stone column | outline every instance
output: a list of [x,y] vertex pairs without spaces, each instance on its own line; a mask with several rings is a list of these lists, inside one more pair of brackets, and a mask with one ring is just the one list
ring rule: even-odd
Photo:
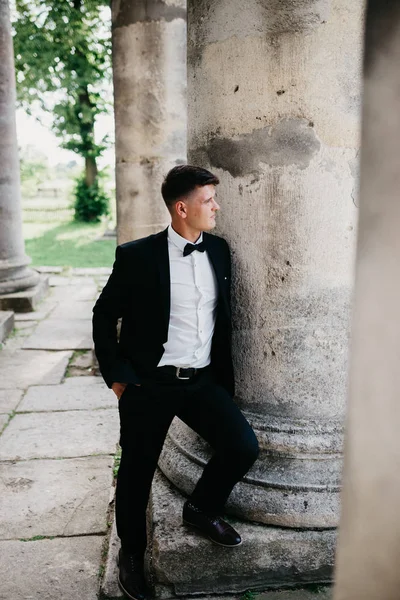
[[159,231],[170,222],[169,214],[163,203],[160,193],[161,184],[164,176],[171,167],[186,162],[186,0],[112,0],[113,37],[113,58],[116,147],[117,236],[120,243]]
[[400,7],[397,1],[368,0],[365,45],[363,124],[361,164],[360,212],[351,357],[349,403],[345,459],[343,503],[338,550],[336,600],[398,600],[400,586],[399,551],[400,529],[399,517],[400,495],[400,416],[399,401],[400,379],[400,280],[397,273],[400,260],[400,204],[399,199],[400,177]]
[[22,217],[20,195],[19,165],[15,115],[15,81],[13,48],[8,0],[0,0],[0,295],[14,293],[34,286],[39,280],[39,274],[26,266],[32,261],[25,253],[22,229]]
[[[238,402],[257,432],[263,453],[252,471],[234,490],[228,508],[231,513],[251,521],[296,528],[332,528],[338,524],[342,429],[345,402],[349,309],[351,296],[353,251],[355,238],[360,95],[362,0],[319,0],[303,3],[250,0],[190,0],[188,4],[188,162],[209,168],[221,178],[217,196],[222,207],[217,232],[229,241],[233,255],[234,274],[233,287],[234,350]],[[209,453],[208,448],[181,422],[174,423],[160,465],[167,477],[186,493],[191,490]]]

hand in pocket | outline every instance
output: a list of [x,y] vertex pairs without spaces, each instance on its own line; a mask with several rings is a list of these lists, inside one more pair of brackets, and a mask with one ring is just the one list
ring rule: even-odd
[[119,400],[125,390],[127,386],[127,384],[125,383],[115,382],[112,384],[112,388],[111,388]]

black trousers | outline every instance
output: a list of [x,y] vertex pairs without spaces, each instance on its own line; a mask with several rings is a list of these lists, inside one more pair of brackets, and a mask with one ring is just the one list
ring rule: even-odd
[[191,502],[201,509],[210,513],[221,513],[232,488],[245,474],[256,460],[259,450],[257,439],[250,425],[225,389],[215,384],[210,373],[200,373],[195,381],[186,382],[172,379],[164,381],[143,380],[142,386],[128,385],[119,401],[122,455],[118,473],[116,495],[116,524],[122,547],[126,552],[143,555],[147,544],[146,531],[146,509],[155,470],[169,426],[176,415],[210,444],[214,452],[190,497]]

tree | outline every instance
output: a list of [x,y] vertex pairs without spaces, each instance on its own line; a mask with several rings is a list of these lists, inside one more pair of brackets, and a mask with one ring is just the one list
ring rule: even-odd
[[111,37],[110,28],[104,25],[104,7],[110,3],[106,0],[16,0],[16,18],[14,24],[15,35],[14,40],[18,100],[25,110],[30,113],[38,106],[51,115],[51,126],[56,135],[61,138],[61,146],[82,156],[85,161],[85,172],[84,181],[87,188],[97,185],[98,168],[96,160],[106,147],[106,139],[96,143],[94,128],[97,115],[109,110],[105,89],[111,78]]

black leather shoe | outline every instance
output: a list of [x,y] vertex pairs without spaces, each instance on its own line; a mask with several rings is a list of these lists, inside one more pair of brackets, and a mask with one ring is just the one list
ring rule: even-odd
[[147,600],[149,597],[149,591],[145,580],[144,573],[143,562],[136,555],[123,552],[122,547],[119,552],[117,561],[119,568],[119,573],[118,582],[121,589],[128,598],[134,600]]
[[202,511],[188,501],[184,503],[183,512],[183,523],[196,528],[213,542],[216,544],[227,547],[234,547],[239,546],[242,542],[241,538],[237,531],[219,516],[210,515]]

